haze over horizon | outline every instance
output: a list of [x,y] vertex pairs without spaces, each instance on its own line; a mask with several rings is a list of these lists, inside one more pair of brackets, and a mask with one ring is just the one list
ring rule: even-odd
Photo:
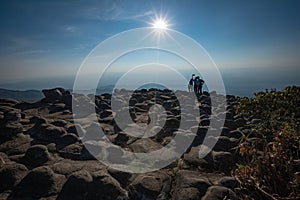
[[[245,95],[267,88],[282,88],[289,85],[299,85],[300,59],[300,15],[299,11],[300,2],[296,1],[283,2],[279,1],[254,1],[248,2],[236,1],[171,1],[119,1],[97,0],[89,1],[32,1],[13,1],[3,2],[0,9],[2,30],[0,34],[0,87],[11,89],[39,89],[60,86],[68,88],[72,87],[74,77],[85,57],[101,42],[110,37],[126,30],[150,26],[154,19],[161,15],[168,22],[169,28],[183,33],[195,40],[207,51],[221,72],[226,89],[230,94]],[[145,59],[151,57],[151,53],[146,56],[141,54],[125,59],[108,75],[106,85],[110,85],[113,80],[126,70],[126,66],[134,65],[135,59]],[[189,78],[191,71],[185,69],[185,65],[175,58],[165,55],[163,59],[171,59],[182,71],[185,77]],[[186,85],[182,86],[186,90]]]

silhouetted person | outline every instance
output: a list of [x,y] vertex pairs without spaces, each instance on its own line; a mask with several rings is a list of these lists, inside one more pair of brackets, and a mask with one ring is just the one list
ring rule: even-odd
[[192,77],[189,82],[188,87],[188,91],[191,92],[192,92],[193,88],[192,90],[194,84],[195,76],[195,74],[193,74]]
[[194,90],[196,94],[198,94],[202,95],[202,87],[204,83],[205,82],[201,79],[200,78],[198,75],[195,79],[194,86]]

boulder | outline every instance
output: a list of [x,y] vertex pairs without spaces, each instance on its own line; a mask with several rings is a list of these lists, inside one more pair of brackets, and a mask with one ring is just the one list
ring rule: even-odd
[[[209,148],[203,145],[195,147],[193,147],[191,148],[190,152],[184,154],[183,159],[189,166],[199,167],[203,169],[211,170],[213,166],[213,158]],[[206,152],[207,150],[209,153],[203,157],[200,158],[200,154],[199,153],[201,148],[206,148]]]
[[9,122],[13,122],[15,123],[20,121],[21,119],[21,115],[20,111],[8,111],[10,112],[6,112],[4,115],[4,119],[3,119],[6,123]]
[[61,119],[57,119],[54,121],[50,123],[54,125],[55,126],[60,127],[64,127],[69,123],[66,121]]
[[10,189],[19,183],[22,179],[27,173],[28,170],[27,169],[24,165],[16,163],[11,163],[13,164],[7,164],[0,168],[0,193],[8,189]]
[[98,199],[109,200],[128,199],[127,196],[128,198],[127,192],[120,186],[119,182],[109,175],[106,170],[100,170],[102,171],[97,171],[92,173],[93,180],[89,187],[87,197],[87,199]]
[[53,195],[58,194],[62,187],[65,181],[65,177],[62,175],[55,174],[50,168],[46,166],[41,166],[43,167],[38,167],[29,172],[23,179],[16,187],[13,191],[11,195],[12,199],[27,199],[25,198],[32,199],[36,199]]
[[234,177],[229,176],[225,176],[223,177],[216,182],[217,185],[219,185],[229,188],[233,190],[238,186],[238,182],[237,181]]
[[58,142],[58,146],[62,146],[63,147],[67,146],[71,144],[73,144],[79,141],[79,139],[76,135],[72,133],[67,133],[69,134],[62,135],[59,141]]
[[19,101],[15,99],[10,98],[6,98],[4,99],[0,99],[0,104],[7,104],[14,105],[19,103]]
[[42,92],[44,95],[46,99],[47,100],[51,102],[59,101],[63,101],[65,96],[69,95],[70,93],[70,92],[62,88],[55,88],[53,89],[46,89],[42,90]]
[[207,178],[200,173],[199,172],[184,170],[182,170],[177,173],[175,177],[175,181],[173,189],[173,199],[188,200],[196,200],[200,199],[200,197],[204,196],[208,188],[211,184],[208,178]]
[[50,114],[64,111],[66,106],[65,103],[55,103],[50,105],[49,104],[49,108],[48,106],[49,112]]
[[235,200],[237,199],[236,195],[231,189],[221,186],[213,186],[209,187],[204,197],[201,198],[201,200],[224,200],[226,199]]
[[213,151],[212,153],[214,165],[214,169],[223,172],[228,173],[232,168],[234,166],[234,162],[233,155],[229,152],[217,151],[219,152]]
[[41,142],[46,144],[54,142],[55,143],[59,140],[61,136],[65,134],[66,132],[64,128],[55,126],[56,125],[48,124],[42,124],[40,125],[36,125],[27,131],[31,136],[33,138]]
[[72,133],[80,137],[83,137],[84,136],[86,132],[82,127],[82,126],[78,124],[74,125],[73,124],[66,127],[67,134],[68,133]]
[[234,138],[230,138],[225,136],[218,136],[220,137],[215,139],[217,139],[217,143],[216,144],[213,148],[213,150],[218,151],[229,151],[231,150],[238,145],[238,139]]
[[169,197],[171,186],[171,179],[169,175],[163,172],[152,172],[140,175],[130,184],[129,189],[130,194],[129,192],[130,199],[168,199]]
[[69,176],[68,180],[65,183],[57,199],[60,200],[69,200],[67,199],[74,200],[72,199],[77,200],[86,199],[87,195],[88,195],[90,186],[93,180],[92,175],[91,177],[90,173],[85,170],[81,170],[76,172],[75,172]]
[[34,116],[29,119],[30,121],[30,123],[32,123],[36,125],[36,126],[40,126],[42,124],[47,124],[47,120],[43,117],[38,116]]
[[131,144],[129,146],[130,150],[131,148],[133,152],[138,153],[136,152],[143,153],[141,152],[145,153],[158,150],[162,148],[162,146],[158,143],[155,142],[149,138],[142,138],[137,140]]
[[19,134],[17,138],[13,140],[7,142],[0,146],[8,145],[5,147],[9,150],[6,151],[7,155],[11,156],[16,155],[20,155],[25,154],[25,152],[31,147],[30,140],[31,142],[31,138],[26,135],[22,134]]
[[34,168],[40,166],[44,164],[50,160],[50,155],[46,146],[42,145],[35,145],[33,146],[27,150],[22,160],[23,163],[30,168]]
[[8,155],[12,155],[25,153],[26,151],[29,147],[32,140],[32,138],[28,135],[26,135],[22,133],[18,133],[14,138],[5,142],[1,143],[0,144],[0,151],[2,151],[6,153]]
[[129,179],[132,177],[132,173],[121,171],[115,170],[117,169],[110,168],[109,167],[108,172],[112,177],[118,181],[123,188],[126,188],[129,184],[131,180]]
[[22,124],[18,123],[9,123],[5,125],[1,127],[0,126],[1,131],[0,138],[0,144],[9,140],[13,139],[18,134],[23,132],[23,128]]

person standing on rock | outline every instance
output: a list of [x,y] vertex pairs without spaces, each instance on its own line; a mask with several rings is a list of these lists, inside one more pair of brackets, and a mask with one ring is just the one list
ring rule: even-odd
[[197,90],[198,94],[202,95],[202,89],[204,82],[204,80],[199,77],[197,78],[199,79],[198,92]]
[[201,77],[197,76],[194,83],[194,90],[196,94],[198,94],[202,95],[202,87],[204,83],[204,80],[203,80],[199,78]]
[[195,76],[195,74],[192,74],[192,77],[189,82],[188,87],[188,91],[191,92],[192,92],[193,88],[192,90],[194,84]]

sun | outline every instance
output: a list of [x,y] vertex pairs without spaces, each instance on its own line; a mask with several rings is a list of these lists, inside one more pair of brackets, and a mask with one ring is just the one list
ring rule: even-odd
[[157,19],[152,23],[152,27],[156,29],[160,29],[164,30],[168,28],[168,26],[169,26],[167,21],[164,19],[159,18],[161,19]]

